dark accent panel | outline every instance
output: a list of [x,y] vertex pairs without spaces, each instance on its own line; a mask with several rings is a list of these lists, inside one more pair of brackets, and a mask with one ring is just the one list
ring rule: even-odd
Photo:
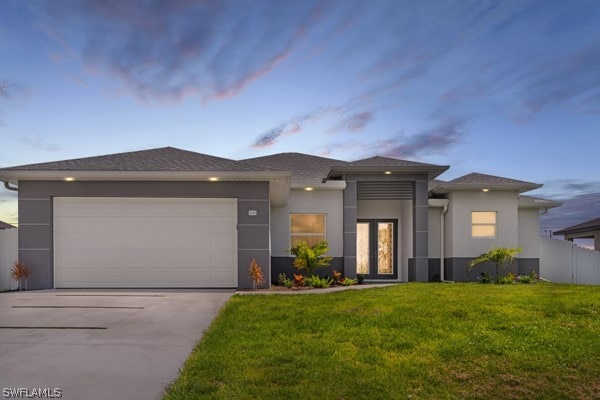
[[416,281],[425,282],[429,280],[428,254],[428,203],[427,180],[416,180],[414,184],[413,215],[413,247],[414,269],[413,279]]
[[343,195],[343,224],[344,240],[343,247],[345,274],[351,278],[356,278],[356,231],[357,209],[357,183],[347,179],[346,186]]
[[47,225],[20,225],[18,233],[19,239],[19,248],[27,249],[30,248],[41,248],[52,249],[52,233],[51,226]]
[[[294,257],[271,257],[271,282],[276,284],[279,273],[285,273],[288,278],[292,278],[294,273],[298,274],[298,270],[293,265]],[[344,259],[341,257],[334,257],[329,267],[325,268],[320,268],[315,271],[317,275],[322,277],[327,276],[331,276],[333,270],[340,272],[344,275]]]
[[358,200],[383,200],[406,199],[408,200],[413,198],[413,187],[412,182],[406,181],[379,182],[369,181],[360,181],[358,184]]
[[243,289],[251,289],[253,286],[251,279],[248,273],[248,268],[253,258],[257,262],[262,269],[265,278],[265,282],[263,288],[269,288],[269,277],[271,274],[271,263],[270,252],[267,250],[238,250],[238,288]]
[[28,279],[28,289],[48,289],[53,287],[52,260],[51,251],[31,250],[19,250],[19,261],[25,263],[31,271],[31,275]]
[[[490,262],[481,264],[476,266],[469,272],[467,272],[467,263],[475,257],[470,257],[468,258],[451,258],[445,259],[445,271],[446,279],[461,282],[477,281],[480,274],[484,271],[488,273],[491,279],[496,279],[495,265]],[[515,260],[511,267],[507,270],[503,272],[507,273],[511,272],[517,275],[518,271],[518,260]]]
[[45,197],[46,200],[27,200],[19,199],[18,203],[19,219],[19,224],[28,223],[49,223],[48,216],[52,216],[52,202],[50,197],[47,193]]
[[533,270],[539,277],[539,258],[519,258],[517,262],[518,262],[518,275],[529,275]]
[[408,281],[411,282],[415,281],[415,265],[414,260],[413,258],[409,258],[408,261]]
[[[270,207],[268,201],[238,201],[237,205],[238,207],[238,224],[269,224]],[[248,212],[251,210],[257,211],[256,216],[250,216]]]
[[238,249],[269,249],[269,226],[238,226]]
[[441,280],[440,269],[440,259],[434,258],[430,258],[428,261],[429,282],[440,282]]

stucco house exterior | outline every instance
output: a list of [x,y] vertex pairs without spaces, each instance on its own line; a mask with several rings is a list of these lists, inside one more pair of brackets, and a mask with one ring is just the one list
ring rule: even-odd
[[281,272],[293,273],[292,258],[286,250],[298,240],[329,242],[332,267],[353,278],[360,273],[369,281],[395,281],[474,280],[477,274],[466,275],[466,262],[494,246],[523,247],[514,272],[539,271],[538,220],[539,211],[561,205],[555,202],[521,195],[542,185],[475,173],[449,181],[436,179],[450,167],[381,157],[350,162],[297,153],[284,153],[238,161],[168,147],[0,169],[0,178],[8,189],[18,190],[19,214],[19,259],[31,268],[30,288],[148,288],[187,287],[251,288],[247,267],[254,258],[273,282]]

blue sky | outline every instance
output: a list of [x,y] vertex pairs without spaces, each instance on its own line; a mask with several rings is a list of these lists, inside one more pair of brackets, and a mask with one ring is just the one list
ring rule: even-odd
[[[296,151],[349,160],[378,155],[452,165],[443,178],[450,179],[474,171],[546,184],[544,188],[531,194],[567,201],[565,205],[543,217],[542,225],[555,229],[600,216],[600,3],[596,1],[308,1],[221,1],[3,1],[0,11],[0,167],[166,146],[171,146],[235,159],[288,151]],[[15,194],[0,188],[0,220],[16,222]]]

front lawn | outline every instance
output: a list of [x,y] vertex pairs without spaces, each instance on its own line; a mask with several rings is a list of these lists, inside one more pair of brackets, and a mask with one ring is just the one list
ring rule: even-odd
[[490,398],[501,399],[600,399],[600,287],[550,284],[520,285],[444,284],[421,284],[411,283],[389,287],[324,294],[235,296],[228,302],[187,361],[179,378],[166,393],[165,399],[205,398],[210,399],[382,399],[387,398],[410,399]]

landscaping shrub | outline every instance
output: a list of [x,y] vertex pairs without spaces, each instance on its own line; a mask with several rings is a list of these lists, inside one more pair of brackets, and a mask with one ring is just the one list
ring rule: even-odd
[[253,283],[253,290],[255,290],[263,285],[265,281],[263,271],[262,273],[262,268],[258,265],[255,259],[253,259],[250,264],[249,268],[248,269],[249,275]]
[[310,279],[308,280],[310,281],[309,285],[315,288],[325,288],[329,287],[333,283],[333,279],[329,278],[322,278],[317,275],[311,275]]
[[279,286],[283,286],[287,288],[291,288],[294,284],[294,281],[286,277],[285,273],[281,273],[278,275],[278,279],[277,283]]
[[314,273],[315,269],[329,266],[332,259],[332,257],[324,255],[329,251],[328,242],[324,241],[319,242],[312,246],[310,246],[304,241],[299,241],[296,246],[293,247],[288,251],[295,256],[294,265],[299,271],[305,271],[308,276],[312,275]]

